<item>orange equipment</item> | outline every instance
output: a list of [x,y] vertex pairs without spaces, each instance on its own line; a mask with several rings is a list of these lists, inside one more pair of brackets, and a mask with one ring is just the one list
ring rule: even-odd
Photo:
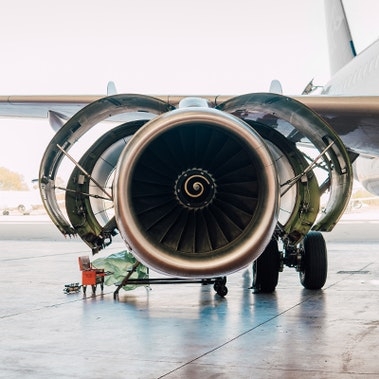
[[101,291],[103,291],[104,285],[104,278],[105,274],[104,269],[99,269],[93,268],[88,256],[81,256],[78,258],[80,271],[82,271],[82,281],[83,293],[86,294],[87,285],[92,285],[92,293],[95,294],[96,292],[97,284],[100,284],[101,288]]

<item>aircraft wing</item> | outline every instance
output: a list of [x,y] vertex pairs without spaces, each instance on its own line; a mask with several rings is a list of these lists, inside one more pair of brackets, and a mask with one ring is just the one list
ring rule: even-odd
[[0,117],[12,117],[35,118],[48,118],[48,112],[51,111],[64,115],[69,118],[86,105],[100,98],[102,96],[93,96],[82,95],[73,96],[69,95],[47,96],[31,95],[33,96],[0,96]]
[[379,96],[325,96],[304,96],[295,98],[309,107],[324,119],[336,132],[348,148],[358,153],[376,156],[379,156]]
[[[329,123],[341,138],[348,148],[360,154],[379,156],[379,96],[294,96],[293,98],[308,106]],[[39,118],[48,118],[54,129],[58,129],[57,125],[52,123],[57,119],[61,119],[60,126],[85,106],[106,96],[104,95],[81,95],[35,96],[0,96],[0,117]],[[180,101],[189,96],[175,95],[154,95],[154,97],[177,107]],[[202,95],[208,102],[215,105],[220,104],[232,98],[234,96],[220,96]],[[124,121],[125,117],[115,116],[112,121]]]

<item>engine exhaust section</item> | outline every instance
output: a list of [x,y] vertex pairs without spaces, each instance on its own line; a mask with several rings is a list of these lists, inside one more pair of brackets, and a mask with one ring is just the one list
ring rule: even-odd
[[[230,98],[218,105],[217,98],[180,98],[172,100],[139,95],[115,95],[106,97],[88,105],[71,118],[57,133],[48,146],[42,159],[39,178],[41,195],[47,212],[62,233],[66,235],[79,235],[95,254],[110,244],[113,236],[119,233],[137,260],[161,273],[186,278],[204,278],[226,275],[243,268],[257,259],[265,251],[272,240],[281,241],[287,254],[286,264],[302,269],[299,254],[304,238],[310,230],[327,231],[332,229],[345,209],[351,193],[352,173],[349,156],[339,138],[324,120],[301,103],[283,95],[260,93]],[[87,132],[108,120],[100,134],[84,148],[71,154],[70,150],[77,141],[87,143]],[[65,185],[59,185],[65,161],[73,165]],[[320,197],[327,190],[329,194],[329,201],[320,215]],[[318,168],[325,172],[321,181],[316,174]],[[60,205],[63,189],[64,207]]]

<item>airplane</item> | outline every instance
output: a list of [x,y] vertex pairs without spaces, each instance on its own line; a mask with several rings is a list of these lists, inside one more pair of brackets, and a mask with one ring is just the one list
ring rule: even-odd
[[11,212],[16,211],[20,214],[24,215],[28,215],[41,204],[42,207],[42,203],[38,195],[37,191],[1,191],[0,210],[4,216],[8,216]]
[[[332,230],[348,205],[355,177],[374,195],[379,195],[379,112],[378,81],[379,41],[375,42],[360,54],[356,54],[342,0],[326,0],[325,4],[330,51],[332,76],[319,95],[313,94],[314,85],[311,81],[301,96],[284,96],[277,81],[269,93],[252,93],[235,96],[200,96],[117,94],[113,83],[108,87],[108,96],[0,96],[0,116],[47,117],[56,132],[42,157],[38,181],[43,202],[52,221],[65,236],[78,235],[95,254],[110,245],[114,236],[120,234],[126,245],[139,262],[165,275],[183,278],[206,278],[223,277],[253,264],[253,287],[256,292],[273,292],[277,286],[279,274],[285,265],[299,271],[300,282],[307,289],[318,290],[324,286],[327,276],[327,250],[323,234]],[[104,130],[77,159],[72,152],[77,143],[86,142],[88,134],[98,125],[106,125]],[[73,164],[65,186],[57,184],[64,162]],[[66,207],[60,208],[57,197],[64,190]],[[328,193],[328,202],[320,213],[320,197]]]

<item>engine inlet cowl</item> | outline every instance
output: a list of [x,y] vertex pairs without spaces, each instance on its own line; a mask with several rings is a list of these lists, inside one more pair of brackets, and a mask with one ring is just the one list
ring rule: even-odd
[[228,274],[242,268],[259,256],[272,236],[277,220],[279,194],[276,171],[271,155],[260,136],[243,121],[232,115],[214,109],[204,108],[192,108],[170,111],[149,121],[133,136],[121,154],[116,171],[114,185],[114,199],[117,224],[122,237],[132,249],[137,259],[148,266],[162,273],[184,277],[208,277]]

